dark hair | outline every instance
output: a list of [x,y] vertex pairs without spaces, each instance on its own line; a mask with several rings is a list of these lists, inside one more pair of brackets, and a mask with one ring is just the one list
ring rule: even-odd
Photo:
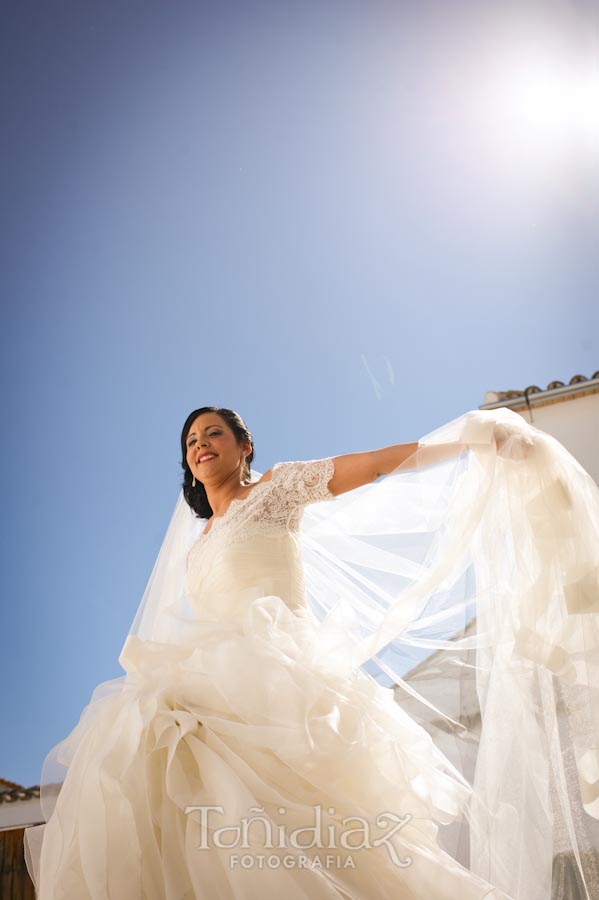
[[185,500],[199,518],[209,518],[213,511],[208,501],[204,485],[196,479],[196,487],[192,486],[193,475],[187,463],[187,451],[186,440],[192,424],[199,415],[210,412],[215,413],[224,419],[232,430],[239,445],[248,440],[251,444],[252,448],[245,460],[243,471],[243,479],[247,484],[251,480],[250,465],[254,457],[253,438],[243,420],[237,413],[230,409],[213,406],[207,406],[192,411],[188,416],[182,429],[181,438],[182,466],[184,473],[184,479],[182,485]]

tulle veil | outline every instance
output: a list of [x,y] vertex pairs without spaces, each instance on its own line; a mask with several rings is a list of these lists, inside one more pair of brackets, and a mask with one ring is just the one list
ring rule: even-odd
[[[439,823],[438,842],[458,861],[517,900],[549,900],[558,881],[574,896],[592,900],[599,892],[599,487],[561,443],[505,407],[467,412],[420,439],[416,452],[390,475],[324,503],[306,506],[299,535],[309,609],[318,627],[306,653],[310,664],[348,675],[359,666],[424,728],[445,756],[447,772],[462,789],[447,797],[448,820]],[[123,649],[129,641],[183,642],[192,616],[186,597],[185,566],[188,551],[206,523],[192,514],[180,491],[166,534]],[[41,780],[41,802],[46,821],[51,815],[66,767],[57,745],[46,757]],[[25,851],[29,866],[35,868],[42,832],[26,830]],[[89,704],[120,688],[124,676],[97,686]]]

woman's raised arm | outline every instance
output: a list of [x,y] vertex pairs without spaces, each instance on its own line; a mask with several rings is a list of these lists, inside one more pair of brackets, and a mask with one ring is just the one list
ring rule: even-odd
[[421,446],[416,441],[388,446],[375,450],[347,454],[334,457],[335,473],[328,486],[333,495],[338,495],[374,481],[381,476],[392,473],[401,466],[406,469],[437,463],[455,456],[468,448],[468,444],[455,442],[444,444]]
[[[454,441],[449,443],[427,444],[420,445],[418,441],[387,446],[376,450],[342,455],[333,458],[335,466],[335,473],[329,484],[329,489],[335,496],[374,481],[381,476],[390,474],[399,468],[403,470],[435,464],[457,456],[462,452],[476,447],[464,442]],[[495,444],[496,452],[514,461],[527,457],[534,447],[534,442],[524,426],[502,424],[495,425],[492,436]]]

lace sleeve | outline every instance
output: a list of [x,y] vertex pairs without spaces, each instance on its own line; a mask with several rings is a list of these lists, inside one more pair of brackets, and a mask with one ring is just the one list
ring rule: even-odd
[[275,464],[272,471],[272,480],[280,497],[285,500],[285,505],[290,509],[304,506],[311,503],[335,499],[335,495],[328,489],[328,484],[334,474],[334,462],[332,457],[307,461],[282,462]]

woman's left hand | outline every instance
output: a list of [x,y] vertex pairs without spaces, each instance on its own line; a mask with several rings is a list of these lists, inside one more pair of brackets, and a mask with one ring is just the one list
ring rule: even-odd
[[495,441],[498,454],[505,458],[516,459],[521,459],[528,456],[534,446],[534,438],[529,433],[524,422],[522,428],[504,424],[497,424],[494,429],[493,434]]

